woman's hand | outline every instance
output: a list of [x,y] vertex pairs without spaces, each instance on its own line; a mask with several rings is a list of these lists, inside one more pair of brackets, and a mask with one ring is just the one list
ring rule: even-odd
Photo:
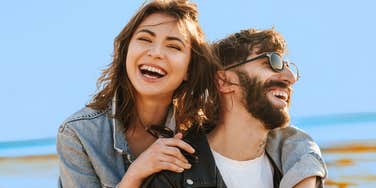
[[142,153],[138,156],[136,160],[131,164],[119,185],[119,187],[139,187],[144,179],[155,173],[156,173],[162,170],[169,170],[175,172],[180,173],[187,169],[191,168],[191,166],[186,158],[182,154],[179,149],[179,148],[188,152],[189,153],[194,153],[194,149],[188,144],[182,140],[182,134],[178,133],[172,138],[160,138],[157,140]]

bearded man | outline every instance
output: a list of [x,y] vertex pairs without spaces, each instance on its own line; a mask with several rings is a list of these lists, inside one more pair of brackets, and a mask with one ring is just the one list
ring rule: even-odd
[[186,135],[184,139],[195,148],[199,160],[192,161],[192,168],[179,174],[163,171],[150,178],[145,182],[144,187],[217,187],[240,188],[244,187],[273,188],[308,188],[323,187],[324,181],[327,175],[326,167],[321,156],[320,150],[316,143],[305,133],[289,124],[290,119],[289,112],[293,84],[299,79],[299,73],[296,65],[282,59],[286,51],[286,43],[281,34],[273,29],[265,30],[247,29],[231,35],[213,44],[213,48],[225,70],[218,71],[217,79],[219,100],[212,103],[220,105],[217,121],[208,134],[201,134],[196,131]]

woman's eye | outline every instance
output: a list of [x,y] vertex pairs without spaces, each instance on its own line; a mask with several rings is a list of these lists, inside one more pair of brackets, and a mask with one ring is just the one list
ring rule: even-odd
[[180,46],[174,45],[168,45],[167,47],[180,51],[182,50]]
[[138,40],[148,42],[153,42],[149,39],[144,37],[139,37]]

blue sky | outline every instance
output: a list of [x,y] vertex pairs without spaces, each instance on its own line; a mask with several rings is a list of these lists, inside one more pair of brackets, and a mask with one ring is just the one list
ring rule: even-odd
[[[105,66],[110,63],[114,38],[144,1],[79,1],[15,0],[0,2],[0,78],[1,82],[0,101],[1,126],[0,141],[54,137],[58,127],[65,118],[85,105],[96,90],[96,80]],[[255,27],[260,29],[274,27],[284,35],[288,43],[289,59],[297,64],[302,74],[302,79],[296,83],[291,113],[295,118],[313,116],[318,117],[329,114],[344,114],[364,112],[376,112],[375,87],[376,78],[374,73],[376,67],[373,56],[376,42],[376,26],[373,20],[376,16],[374,12],[375,3],[371,0],[365,1],[326,1],[322,0],[310,1],[289,0],[285,1],[219,1],[197,0],[200,13],[200,20],[209,41],[217,40],[233,32],[251,27]]]

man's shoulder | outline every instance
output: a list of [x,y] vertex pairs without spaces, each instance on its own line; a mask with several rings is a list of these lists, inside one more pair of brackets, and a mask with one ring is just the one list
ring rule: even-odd
[[291,187],[306,177],[315,176],[321,177],[323,180],[326,176],[326,166],[321,156],[321,152],[319,147],[317,143],[306,133],[302,130],[298,128],[293,126],[283,128],[279,128],[271,131],[268,136],[266,147],[266,151],[283,175],[281,185],[288,185],[280,187]]
[[313,140],[310,135],[309,135],[304,131],[301,129],[300,129],[297,127],[291,125],[286,127],[281,128],[277,128],[270,131],[268,135],[268,141],[281,142],[289,142],[293,141],[306,140],[313,141]]
[[[296,154],[297,155],[301,155],[309,153],[316,153],[321,156],[320,150],[316,142],[306,133],[302,130],[296,127],[292,126],[287,127],[274,129],[268,135],[266,146],[266,150],[271,156],[278,155],[280,159],[285,154],[292,155]],[[292,156],[288,157],[292,159]]]

